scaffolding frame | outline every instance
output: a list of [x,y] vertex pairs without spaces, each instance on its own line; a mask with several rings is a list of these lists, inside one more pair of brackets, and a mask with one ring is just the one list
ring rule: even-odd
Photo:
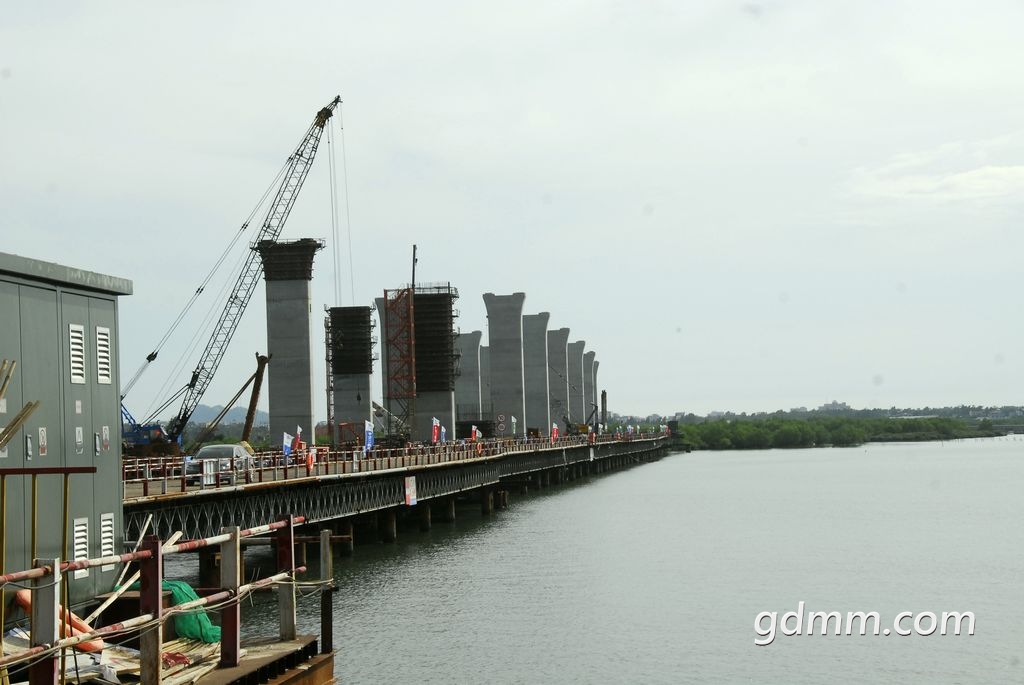
[[388,414],[387,418],[388,436],[395,436],[397,427],[392,417],[397,418],[401,425],[410,427],[415,413],[416,385],[415,332],[414,305],[414,287],[384,291],[385,311],[385,336],[387,355],[387,372],[385,402]]

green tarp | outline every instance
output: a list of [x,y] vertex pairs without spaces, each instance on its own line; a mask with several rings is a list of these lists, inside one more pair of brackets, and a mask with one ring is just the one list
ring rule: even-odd
[[[193,639],[208,643],[215,643],[221,641],[221,628],[212,624],[205,610],[199,609],[194,611],[173,615],[175,633],[180,637]],[[172,592],[172,605],[176,606],[199,598],[190,585],[184,581],[164,580],[162,588]],[[130,585],[129,590],[140,590],[140,582]]]

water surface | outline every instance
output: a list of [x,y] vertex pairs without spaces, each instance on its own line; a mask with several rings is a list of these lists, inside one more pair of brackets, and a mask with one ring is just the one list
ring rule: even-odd
[[[354,557],[335,561],[336,673],[346,683],[407,682],[743,683],[1022,682],[1024,531],[1024,441],[1011,439],[918,444],[884,444],[857,448],[675,454],[658,461],[525,496],[513,495],[511,508],[484,520],[474,507],[460,508],[456,524],[436,524],[430,533],[401,529],[399,543],[357,546]],[[974,611],[975,636],[780,636],[768,647],[755,647],[754,618],[760,611],[794,611],[802,600],[813,611],[878,611],[886,628],[900,611]],[[244,622],[251,633],[277,630],[270,597],[247,609]],[[302,629],[318,630],[315,596],[299,605]]]

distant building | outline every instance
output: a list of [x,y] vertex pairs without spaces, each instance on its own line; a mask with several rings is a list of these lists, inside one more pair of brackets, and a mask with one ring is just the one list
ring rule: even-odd
[[852,408],[844,402],[842,403],[834,401],[830,403],[821,405],[817,411],[825,413],[840,413],[852,411]]

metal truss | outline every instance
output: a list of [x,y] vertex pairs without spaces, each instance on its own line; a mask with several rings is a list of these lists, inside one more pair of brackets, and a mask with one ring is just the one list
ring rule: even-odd
[[182,531],[187,539],[218,535],[223,527],[233,525],[248,527],[269,523],[288,513],[305,516],[307,523],[323,522],[405,505],[405,477],[416,476],[417,499],[423,501],[500,484],[505,479],[586,462],[614,466],[656,458],[664,451],[663,441],[639,440],[638,441],[514,452],[493,459],[371,473],[324,476],[316,480],[303,479],[225,491],[195,492],[168,500],[125,503],[125,539],[137,540],[146,517],[153,514],[152,531],[166,539],[176,531]]

